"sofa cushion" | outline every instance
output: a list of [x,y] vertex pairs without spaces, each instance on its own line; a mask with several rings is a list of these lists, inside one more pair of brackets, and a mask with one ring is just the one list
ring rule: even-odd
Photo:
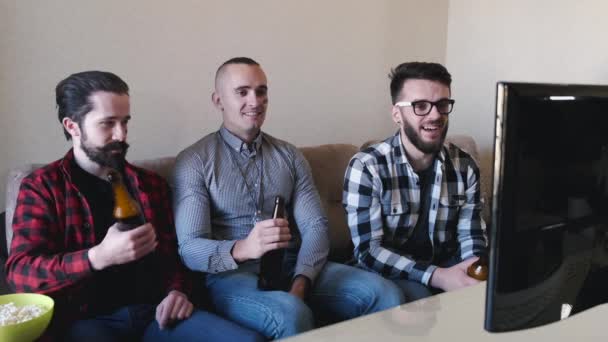
[[357,146],[345,144],[330,144],[312,147],[305,147],[299,148],[311,166],[313,178],[320,195],[323,207],[325,210],[328,220],[331,247],[330,251],[329,260],[342,262],[347,260],[352,256],[353,248],[350,232],[346,221],[345,212],[342,205],[342,192],[344,175],[349,162],[351,158],[358,150]]

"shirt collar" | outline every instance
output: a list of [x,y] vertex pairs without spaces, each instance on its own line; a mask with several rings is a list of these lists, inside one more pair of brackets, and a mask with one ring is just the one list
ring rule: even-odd
[[[248,144],[232,133],[222,125],[219,132],[223,140],[227,143],[229,147],[240,153],[245,152],[256,154],[253,152],[259,152],[261,146],[263,134],[261,131],[252,142],[251,144]],[[249,151],[249,146],[251,146],[253,150]]]

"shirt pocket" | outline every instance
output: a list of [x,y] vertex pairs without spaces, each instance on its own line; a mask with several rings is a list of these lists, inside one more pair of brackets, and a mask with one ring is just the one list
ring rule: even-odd
[[459,195],[448,196],[440,197],[437,215],[436,224],[437,225],[436,229],[438,233],[438,237],[440,241],[445,241],[450,239],[455,233],[458,222],[460,209],[465,205],[466,201],[464,197]]
[[411,225],[411,207],[408,203],[398,202],[387,202],[381,204],[383,221],[384,238],[389,245],[396,241],[398,242],[407,238]]
[[391,202],[387,202],[385,203],[381,203],[382,211],[382,215],[385,216],[397,216],[410,213],[409,212],[409,205],[406,203],[397,202],[395,203]]

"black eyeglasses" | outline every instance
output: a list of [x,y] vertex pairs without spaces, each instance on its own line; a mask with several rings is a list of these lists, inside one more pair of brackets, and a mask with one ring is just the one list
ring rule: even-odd
[[440,99],[440,100],[433,102],[426,100],[421,100],[409,102],[403,101],[395,103],[395,106],[402,107],[412,106],[415,115],[422,116],[428,115],[431,111],[434,105],[440,114],[447,115],[452,111],[455,100],[451,99]]

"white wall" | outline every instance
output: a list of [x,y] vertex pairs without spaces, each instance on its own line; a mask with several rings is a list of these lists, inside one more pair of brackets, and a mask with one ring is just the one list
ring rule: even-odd
[[490,173],[493,145],[495,106],[495,83],[500,80],[509,81],[608,84],[608,47],[606,36],[608,32],[608,22],[605,15],[608,11],[608,2],[603,0],[541,0],[535,1],[521,0],[499,1],[475,0],[451,0],[449,6],[448,37],[446,63],[454,79],[453,94],[457,102],[450,123],[451,133],[463,132],[473,135],[480,146],[482,154],[482,173],[486,175],[485,188],[486,192]]
[[11,48],[9,48],[13,30],[14,17],[9,15],[14,12],[14,4],[2,0],[0,3],[0,109],[0,198],[0,212],[4,212],[4,202],[6,171],[10,164],[8,160],[8,153],[10,141],[8,134],[10,130],[10,123],[14,116],[9,114],[8,108],[14,108],[13,102],[8,93],[11,81],[7,77],[7,72],[14,59]]
[[[133,120],[130,129],[130,160],[174,154],[204,135],[217,129],[221,121],[220,114],[214,111],[210,102],[214,72],[219,64],[230,57],[245,55],[258,60],[267,71],[270,89],[270,110],[265,130],[300,146],[339,142],[359,144],[368,139],[385,137],[393,132],[389,111],[388,71],[399,62],[416,59],[445,62],[448,0],[417,1],[413,0],[314,0],[304,1],[270,0],[252,2],[240,1],[182,1],[116,0],[94,1],[64,0],[46,1],[24,0],[17,1],[1,0],[0,17],[2,48],[0,64],[0,132],[2,136],[0,178],[5,179],[8,168],[31,162],[49,162],[63,155],[69,146],[63,136],[54,105],[54,86],[70,73],[92,69],[113,70],[130,84]],[[0,181],[0,192],[5,193],[5,183]]]
[[[390,134],[393,130],[388,114],[389,101],[387,73],[392,66],[407,60],[431,60],[445,63],[454,77],[453,92],[457,102],[450,124],[450,133],[467,133],[475,137],[482,151],[482,171],[489,176],[494,127],[494,97],[496,80],[543,82],[608,83],[608,44],[604,43],[608,25],[602,14],[608,13],[608,2],[601,0],[542,0],[532,1],[442,0],[426,1],[408,0],[260,1],[252,5],[243,1],[218,2],[187,0],[168,2],[138,0],[124,1],[112,0],[89,2],[62,0],[47,2],[31,0],[0,0],[0,179],[5,179],[8,168],[32,161],[48,162],[62,155],[68,147],[56,117],[53,92],[55,84],[70,73],[90,69],[112,70],[123,77],[132,87],[133,122],[130,133],[130,159],[171,155],[220,125],[220,115],[213,110],[209,100],[214,70],[226,59],[238,55],[247,55],[259,60],[268,73],[271,88],[269,117],[265,129],[298,145],[309,145],[337,142],[358,143]],[[5,184],[0,180],[0,194],[5,192]]]

